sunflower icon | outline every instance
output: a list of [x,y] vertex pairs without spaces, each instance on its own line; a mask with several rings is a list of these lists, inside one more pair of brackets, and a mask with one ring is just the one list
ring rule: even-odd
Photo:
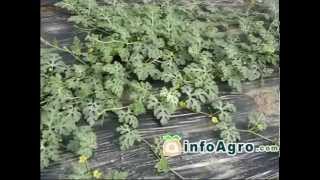
[[171,157],[179,155],[182,153],[182,147],[180,142],[181,138],[180,136],[176,135],[170,136],[172,135],[166,135],[162,137],[163,141],[164,141],[163,146],[163,154],[164,156]]

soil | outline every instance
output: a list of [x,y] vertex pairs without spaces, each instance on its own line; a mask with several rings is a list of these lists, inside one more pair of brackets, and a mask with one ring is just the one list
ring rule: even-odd
[[276,87],[270,87],[266,88],[261,88],[250,91],[247,93],[246,94],[254,99],[255,102],[257,106],[257,111],[262,112],[266,115],[271,115],[280,113],[280,102],[278,88]]

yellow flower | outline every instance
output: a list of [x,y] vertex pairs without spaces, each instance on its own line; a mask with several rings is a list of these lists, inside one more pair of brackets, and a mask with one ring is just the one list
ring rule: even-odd
[[80,164],[85,163],[86,163],[88,159],[88,157],[84,155],[81,155],[79,158],[79,163],[82,163]]
[[99,170],[94,170],[93,172],[93,176],[97,179],[101,178],[102,174]]
[[187,106],[186,102],[182,101],[180,101],[179,104],[180,107],[185,108]]
[[219,123],[219,121],[217,117],[213,117],[212,116],[211,121],[215,124]]

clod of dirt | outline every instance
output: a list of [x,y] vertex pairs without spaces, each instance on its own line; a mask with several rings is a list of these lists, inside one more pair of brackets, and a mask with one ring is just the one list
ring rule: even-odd
[[257,106],[257,111],[262,112],[266,115],[269,115],[276,114],[280,113],[280,102],[279,93],[277,89],[278,88],[272,87],[274,88],[263,88],[252,90],[245,94],[253,98]]

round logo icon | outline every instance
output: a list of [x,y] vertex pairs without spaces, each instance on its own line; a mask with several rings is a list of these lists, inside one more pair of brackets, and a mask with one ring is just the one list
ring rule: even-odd
[[167,141],[163,143],[163,152],[164,156],[172,157],[175,156],[180,155],[182,152],[182,147],[179,141],[177,140],[173,140],[175,141]]

